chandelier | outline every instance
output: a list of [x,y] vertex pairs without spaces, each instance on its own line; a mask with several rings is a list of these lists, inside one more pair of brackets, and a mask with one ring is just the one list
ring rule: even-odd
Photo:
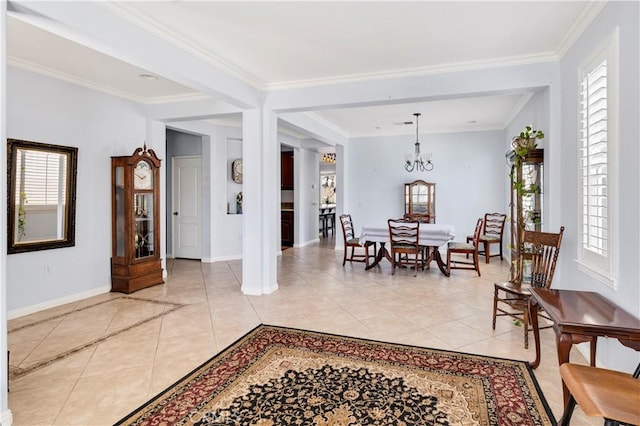
[[420,143],[418,137],[418,120],[421,113],[415,113],[413,114],[416,118],[416,133],[415,152],[405,154],[405,171],[411,172],[415,170],[420,172],[429,171],[433,170],[434,166],[431,160],[431,153],[427,153],[423,154],[420,151]]
[[335,164],[336,162],[336,154],[334,153],[324,153],[322,159],[323,162],[327,163],[331,163]]

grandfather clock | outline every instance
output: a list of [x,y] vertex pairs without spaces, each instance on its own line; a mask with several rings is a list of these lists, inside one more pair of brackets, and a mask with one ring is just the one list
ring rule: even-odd
[[163,283],[160,250],[159,228],[160,216],[159,191],[160,187],[160,161],[152,149],[147,150],[146,145],[141,148],[137,148],[131,156],[112,157],[112,254],[111,263],[112,291],[116,292],[131,293],[144,288]]

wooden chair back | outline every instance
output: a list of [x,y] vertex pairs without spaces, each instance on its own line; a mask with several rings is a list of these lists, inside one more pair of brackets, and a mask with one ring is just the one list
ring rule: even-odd
[[391,248],[414,250],[419,250],[419,224],[421,223],[416,220],[406,219],[389,219],[388,224]]
[[488,236],[492,236],[498,238],[502,241],[506,219],[506,214],[498,213],[486,213],[484,217],[484,227],[483,234]]
[[478,250],[479,242],[481,234],[482,236],[483,231],[483,227],[486,228],[486,224],[484,222],[483,218],[478,218],[474,232],[473,236],[473,240],[471,241],[476,251]]
[[[458,242],[452,241],[447,244],[447,269],[449,272],[453,269],[463,269],[474,270],[481,276],[479,265],[478,255],[480,240],[483,228],[483,219],[482,217],[477,220],[473,236],[467,237],[467,242]],[[471,254],[472,257],[471,261],[465,261],[458,259],[453,259],[452,254],[464,254],[467,260]]]
[[392,260],[392,275],[394,274],[396,265],[414,266],[414,276],[416,276],[418,268],[422,266],[423,262],[422,254],[424,249],[419,245],[419,232],[420,222],[413,220],[401,218],[402,219],[389,219],[388,222],[390,247],[390,251]]
[[564,227],[562,226],[559,233],[554,233],[525,230],[523,234],[523,241],[520,246],[519,250],[518,281],[533,287],[550,288],[554,274],[563,236]]
[[350,214],[340,214],[340,219],[343,235],[345,248],[349,242],[355,239],[355,235],[353,226],[353,222]]

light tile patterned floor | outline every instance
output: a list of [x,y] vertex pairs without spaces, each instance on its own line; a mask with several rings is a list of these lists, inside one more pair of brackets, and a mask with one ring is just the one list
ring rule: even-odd
[[[410,270],[398,270],[391,276],[389,263],[366,272],[362,263],[342,265],[342,252],[333,251],[331,238],[311,246],[286,250],[278,261],[278,291],[271,295],[256,297],[243,295],[240,290],[241,261],[207,264],[186,260],[169,261],[167,283],[126,296],[118,293],[106,294],[8,321],[12,373],[18,375],[10,380],[9,405],[16,425],[106,425],[114,423],[260,323],[279,325],[400,343],[531,361],[534,357],[533,343],[528,351],[523,348],[522,328],[514,326],[509,319],[499,318],[495,332],[491,327],[493,282],[508,277],[508,264],[495,258],[490,265],[481,264],[481,279],[472,271],[453,270],[450,278],[444,277],[435,267],[414,277]],[[553,330],[542,330],[542,365],[534,372],[556,417],[562,413],[562,397]],[[602,424],[601,420],[587,418],[577,407],[572,425]],[[586,362],[575,348],[571,361]],[[19,368],[30,368],[39,363],[46,363],[21,374]],[[155,301],[131,302],[128,297]]]

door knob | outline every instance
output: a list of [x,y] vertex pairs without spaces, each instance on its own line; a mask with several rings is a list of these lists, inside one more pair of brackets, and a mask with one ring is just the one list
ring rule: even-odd
[[178,216],[179,213],[176,211],[177,212],[173,212],[174,217],[175,216]]

